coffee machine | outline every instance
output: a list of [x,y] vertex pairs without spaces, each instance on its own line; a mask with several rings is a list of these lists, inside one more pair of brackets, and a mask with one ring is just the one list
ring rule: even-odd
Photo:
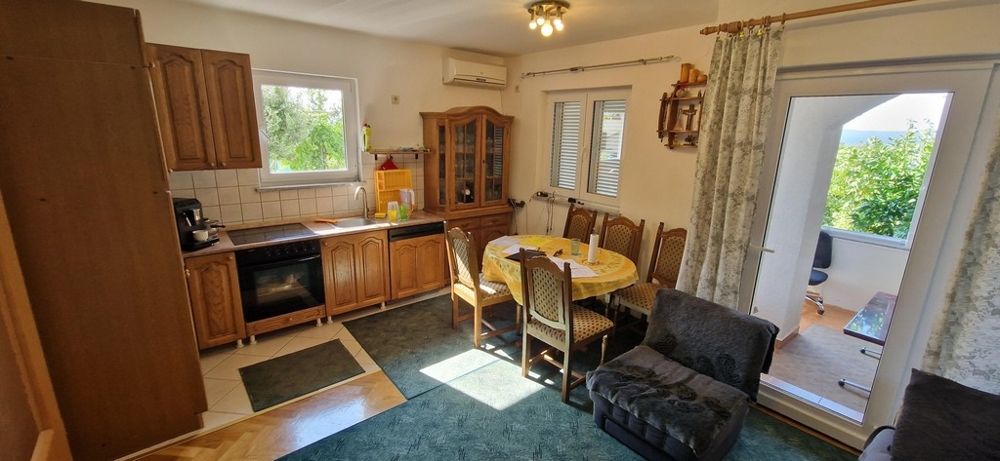
[[[216,224],[212,224],[210,220],[206,219],[202,216],[202,204],[195,198],[173,198],[173,205],[180,243],[182,249],[188,251],[196,250],[210,246],[217,242],[219,238],[211,232],[213,227],[223,227]],[[205,230],[207,238],[202,240],[197,239],[195,231]]]

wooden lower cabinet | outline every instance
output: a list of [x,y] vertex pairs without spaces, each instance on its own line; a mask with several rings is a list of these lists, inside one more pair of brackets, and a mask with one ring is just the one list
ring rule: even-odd
[[243,339],[247,336],[242,310],[235,257],[233,253],[223,253],[212,255],[187,258],[185,262],[188,285],[197,341],[199,350]]
[[481,269],[485,248],[489,242],[497,238],[510,234],[510,222],[509,211],[504,210],[500,213],[468,218],[450,219],[446,222],[446,231],[453,228],[457,227],[472,235],[478,248],[478,255]]
[[448,264],[445,258],[445,243],[443,234],[437,234],[410,239],[398,240],[390,243],[391,287],[391,299],[398,299],[422,293],[440,288],[446,284],[446,273]]
[[386,301],[388,297],[389,275],[388,250],[387,236],[385,230],[379,230],[337,237],[326,238],[321,241],[326,299],[326,315],[332,316]]

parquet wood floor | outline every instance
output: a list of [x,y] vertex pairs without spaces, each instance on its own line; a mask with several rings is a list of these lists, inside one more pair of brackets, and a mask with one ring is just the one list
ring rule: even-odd
[[376,371],[336,387],[272,409],[225,427],[175,444],[139,458],[144,461],[189,460],[259,460],[271,461],[405,402],[405,398],[382,371]]

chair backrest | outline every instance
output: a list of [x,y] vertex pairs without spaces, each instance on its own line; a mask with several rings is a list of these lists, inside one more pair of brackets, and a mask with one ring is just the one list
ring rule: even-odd
[[610,250],[628,257],[634,263],[638,266],[638,257],[640,250],[645,222],[643,218],[637,225],[627,217],[621,216],[608,220],[608,214],[605,214],[600,233],[599,246],[604,249]]
[[655,236],[654,245],[646,281],[648,283],[655,281],[671,288],[675,287],[678,278],[686,242],[687,229],[677,228],[663,231],[664,223],[660,222]]
[[446,238],[449,257],[449,263],[451,270],[452,283],[458,282],[469,287],[475,289],[478,293],[478,271],[479,263],[476,243],[472,235],[463,231],[461,228],[456,227],[449,230]]
[[575,204],[571,204],[567,216],[564,230],[563,237],[571,239],[576,238],[585,243],[589,242],[589,237],[593,232],[596,223],[597,215],[596,211],[591,212],[583,208],[576,208]]
[[813,268],[830,268],[832,261],[832,237],[825,231],[820,231],[813,263]]
[[649,325],[642,344],[655,349],[666,357],[699,373],[731,386],[744,392],[755,400],[759,387],[761,372],[767,372],[773,355],[774,343],[779,330],[773,323],[673,289],[662,289],[658,292],[648,320]]
[[[570,266],[567,262],[562,270],[553,262],[546,257],[527,258],[525,251],[521,249],[520,258],[524,306],[528,319],[534,319],[545,325],[560,330],[571,332],[573,328],[571,311],[572,301],[572,287]],[[567,341],[572,341],[571,335],[566,334]]]

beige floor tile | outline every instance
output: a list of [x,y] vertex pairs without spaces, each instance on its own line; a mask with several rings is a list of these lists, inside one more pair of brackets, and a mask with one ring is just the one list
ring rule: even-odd
[[362,349],[361,345],[355,340],[351,337],[341,337],[340,340],[347,350],[352,356],[356,356]]
[[201,352],[199,360],[203,377],[204,376],[220,363],[229,357],[234,353],[235,349],[227,349],[217,348]]
[[241,355],[248,355],[259,356],[269,358],[274,356],[276,352],[286,345],[295,335],[283,334],[279,332],[275,332],[265,335],[257,335],[255,344],[250,344],[248,340],[245,346],[237,350],[234,354]]
[[210,408],[217,403],[227,394],[237,386],[241,384],[241,382],[237,380],[207,379],[204,380],[208,405]]
[[214,405],[208,409],[213,412],[234,413],[248,415],[254,413],[245,388],[241,382]]
[[318,338],[302,337],[298,337],[293,338],[281,349],[275,354],[275,357],[286,355],[295,352],[306,349],[310,347],[318,345],[328,341],[328,339]]
[[202,413],[203,427],[202,432],[223,426],[229,423],[245,417],[246,415],[234,413],[228,413],[210,411]]
[[296,337],[316,338],[328,340],[337,336],[341,331],[345,330],[341,322],[335,322],[333,323],[325,323],[321,326],[316,326],[314,325],[307,329],[303,329],[297,333]]
[[244,367],[267,360],[267,357],[263,357],[250,355],[234,355],[227,358],[217,365],[204,375],[205,378],[233,380],[241,381],[241,378],[238,369]]
[[366,372],[378,371],[380,368],[376,362],[368,355],[366,351],[362,350],[354,355],[355,360],[359,363]]

